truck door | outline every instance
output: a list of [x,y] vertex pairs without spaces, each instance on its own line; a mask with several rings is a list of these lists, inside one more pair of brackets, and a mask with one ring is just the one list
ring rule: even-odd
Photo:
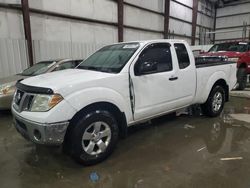
[[175,59],[174,62],[178,62],[178,67],[176,71],[176,77],[177,75],[178,79],[176,82],[178,86],[177,85],[176,92],[178,93],[179,99],[178,104],[180,105],[179,107],[190,105],[194,99],[196,87],[196,69],[194,60],[192,52],[187,50],[186,46],[182,43],[175,43],[174,45],[175,51],[175,53],[173,53],[173,59]]
[[134,120],[140,120],[152,116],[166,112],[173,109],[177,107],[176,101],[178,101],[179,95],[176,88],[178,87],[177,82],[178,78],[176,76],[176,65],[172,61],[172,53],[175,49],[168,43],[155,43],[149,45],[143,49],[139,56],[137,60],[130,68],[130,75],[132,83],[133,94],[134,96],[133,100],[134,114]]

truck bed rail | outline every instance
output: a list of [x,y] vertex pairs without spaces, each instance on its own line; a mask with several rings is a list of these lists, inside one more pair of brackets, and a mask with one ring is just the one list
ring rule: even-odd
[[228,61],[228,58],[224,56],[200,56],[202,57],[197,57],[195,58],[195,62],[196,68],[200,68],[205,67],[221,65],[228,64],[233,64],[237,62],[234,62]]

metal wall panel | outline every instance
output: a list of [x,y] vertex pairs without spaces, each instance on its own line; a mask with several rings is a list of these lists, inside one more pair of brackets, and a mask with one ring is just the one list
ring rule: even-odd
[[[250,28],[247,29],[246,34],[243,30],[243,22],[246,22],[248,26],[249,24],[250,26],[250,11],[249,13],[250,7],[250,3],[244,3],[246,4],[242,4],[231,6],[227,6],[223,8],[219,8],[217,11],[216,28],[220,32],[226,32],[224,33],[216,33],[216,40],[220,42],[225,41],[238,39],[239,41],[242,37],[242,36],[246,35],[246,38],[250,38],[249,37]],[[245,2],[243,1],[239,1],[239,3],[241,2]],[[225,17],[220,17],[222,16],[227,16]]]
[[236,26],[240,26],[242,25],[243,27],[243,22],[246,21],[249,25],[250,23],[250,14],[248,15],[241,15],[226,17],[221,18],[217,18],[216,25],[217,28],[222,28]]
[[193,5],[193,0],[176,0],[188,6],[192,7]]
[[163,12],[164,10],[164,0],[124,0],[124,1],[129,3],[134,4],[141,7],[151,9],[158,12]]
[[4,3],[15,4],[21,4],[21,0],[0,0],[0,3]]
[[86,17],[87,18],[96,19],[113,22],[117,22],[117,11],[116,2],[108,0],[29,0],[29,3],[30,7],[54,12],[68,14],[76,16]]
[[191,36],[191,33],[192,25],[188,23],[183,22],[176,20],[174,20],[170,18],[169,22],[170,26],[170,30],[171,32],[174,31],[174,33],[179,34],[185,35],[187,36]]
[[75,43],[67,42],[47,41],[35,40],[34,42],[33,40],[34,56],[34,60],[36,63],[40,61],[52,59],[72,58],[73,59],[85,59],[94,52],[101,47],[105,45],[104,44],[84,43],[79,43],[73,42]]
[[[142,28],[153,29],[159,31],[163,31],[164,24],[164,17],[160,15],[159,15],[149,12],[125,5],[124,10],[124,23],[125,25],[134,26]],[[136,18],[138,19],[135,19]]]
[[19,12],[15,10],[11,10],[0,8],[0,38],[4,38],[19,39],[24,39],[24,31],[23,27],[22,14]]
[[177,3],[173,1],[171,1],[170,6],[170,15],[177,18],[187,21],[192,22],[192,11],[191,9],[178,4],[179,3]]
[[[43,60],[63,58],[85,58],[92,53],[105,44],[114,43],[118,41],[117,32],[117,28],[112,26],[85,22],[62,18],[31,13],[31,27],[33,40],[34,61],[37,62]],[[0,44],[0,77],[11,75],[19,72],[27,67],[27,54],[24,37],[22,15],[20,11],[5,9],[0,9]],[[29,0],[30,7],[55,12],[68,14],[83,17],[102,20],[110,22],[117,22],[117,6],[116,2],[109,0]],[[164,17],[160,15],[149,12],[125,5],[124,14],[124,24],[159,31],[163,31],[164,23]],[[164,38],[162,33],[156,32],[151,32],[125,28],[124,31],[124,41]],[[171,1],[170,15],[187,21],[191,23],[192,10],[178,3]],[[164,0],[124,0],[127,2],[162,13],[164,12]],[[170,19],[169,28],[171,32],[182,35],[191,36],[191,24],[176,20]],[[20,4],[21,0],[0,0],[0,2]],[[192,7],[192,0],[177,0],[180,2]],[[174,36],[174,38],[181,38],[187,40],[190,44],[190,37]],[[210,22],[208,18],[201,25],[208,26]]]
[[197,20],[197,24],[204,26],[208,28],[213,28],[214,23],[214,19],[199,13],[198,12]]
[[110,26],[77,21],[67,20],[61,18],[57,18],[49,16],[40,16],[33,14],[31,16],[31,26],[32,36],[33,40],[56,41],[72,42],[91,43],[112,43],[117,42],[117,28],[114,26]]
[[18,73],[27,68],[27,58],[28,58],[27,54],[26,45],[26,41],[21,39],[6,39],[0,38],[0,78],[8,76],[14,74]]
[[[45,41],[37,40],[33,42],[34,56],[34,62],[36,63],[40,61],[52,59],[72,58],[73,59],[85,59],[94,52],[103,46],[105,44],[83,43],[60,42],[52,41]],[[19,73],[28,67],[28,59],[26,45],[26,41],[21,39],[0,39],[0,78]]]
[[218,17],[223,16],[231,15],[234,14],[245,13],[249,13],[250,7],[250,3],[248,4],[242,4],[238,5],[230,6],[223,8],[218,9],[217,14]]
[[124,41],[135,41],[142,40],[157,39],[161,39],[163,38],[163,34],[150,32],[139,31],[131,29],[124,29]]

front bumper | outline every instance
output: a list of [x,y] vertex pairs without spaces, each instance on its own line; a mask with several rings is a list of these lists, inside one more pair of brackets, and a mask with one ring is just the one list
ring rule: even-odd
[[63,143],[64,139],[69,123],[68,121],[64,122],[52,123],[46,124],[48,123],[39,123],[27,120],[28,119],[23,118],[17,114],[12,110],[13,115],[14,119],[14,124],[18,132],[25,138],[37,144],[50,145],[60,145]]

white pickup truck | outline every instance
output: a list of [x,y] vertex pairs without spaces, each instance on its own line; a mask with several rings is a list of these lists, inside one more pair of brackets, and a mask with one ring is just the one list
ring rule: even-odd
[[185,41],[179,40],[154,40],[152,41],[144,41],[120,43],[103,47],[84,61],[75,69],[50,73],[26,79],[17,83],[17,88],[12,105],[15,128],[26,138],[37,144],[56,145],[62,145],[79,162],[86,165],[94,164],[103,160],[111,154],[120,136],[126,136],[127,127],[177,110],[195,104],[201,104],[204,114],[210,116],[218,116],[223,109],[224,103],[229,100],[229,91],[236,85],[236,62],[195,62],[191,49]]

